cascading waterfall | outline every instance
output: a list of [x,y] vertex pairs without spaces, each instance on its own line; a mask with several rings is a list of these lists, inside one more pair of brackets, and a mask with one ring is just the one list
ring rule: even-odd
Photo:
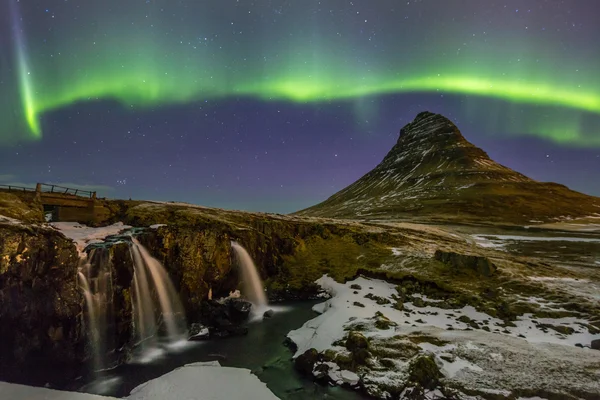
[[158,332],[159,317],[164,323],[166,338],[171,342],[186,338],[186,328],[185,313],[181,302],[172,282],[164,268],[158,260],[151,256],[147,249],[140,244],[138,240],[132,237],[131,252],[134,263],[134,298],[133,305],[137,338],[144,348],[151,344],[156,344],[156,336]]
[[242,272],[243,286],[243,294],[247,297],[249,301],[253,303],[257,309],[264,309],[267,305],[267,300],[263,285],[257,269],[251,257],[245,248],[233,240],[231,244]]
[[87,329],[92,349],[93,369],[96,373],[108,367],[108,362],[106,356],[106,352],[110,345],[111,336],[110,331],[112,326],[113,312],[111,261],[108,252],[96,249],[92,249],[87,256],[81,259],[78,271],[78,280],[84,296],[87,314]]
[[[149,359],[158,352],[163,353],[160,347],[167,346],[172,349],[174,343],[186,338],[187,328],[184,309],[172,282],[164,268],[137,239],[131,237],[130,252],[134,268],[132,287],[132,301],[135,342],[140,345],[142,360]],[[100,372],[114,365],[115,359],[110,359],[110,353],[115,347],[115,342],[117,316],[113,311],[113,265],[110,251],[105,247],[100,247],[89,250],[81,259],[78,271],[78,281],[85,300],[86,318],[85,322],[91,347],[93,372],[100,377]]]

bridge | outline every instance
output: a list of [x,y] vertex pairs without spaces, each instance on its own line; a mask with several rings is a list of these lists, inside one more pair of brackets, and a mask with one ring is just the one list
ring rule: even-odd
[[72,221],[84,223],[95,223],[102,219],[105,213],[105,209],[101,203],[97,199],[97,195],[95,191],[88,191],[51,184],[37,183],[35,188],[25,187],[10,185],[0,185],[0,190],[13,192],[26,201],[42,203],[45,215],[51,215],[50,221]]

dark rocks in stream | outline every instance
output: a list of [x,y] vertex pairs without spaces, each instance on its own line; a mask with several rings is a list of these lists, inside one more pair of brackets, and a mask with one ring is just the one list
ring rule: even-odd
[[303,375],[308,376],[312,376],[315,363],[319,360],[319,354],[316,349],[312,348],[299,355],[294,361],[294,366],[297,371]]
[[241,299],[229,299],[223,302],[219,302],[214,300],[209,300],[201,304],[201,321],[208,329],[211,338],[219,338],[244,335],[248,333],[248,328],[242,325],[248,318],[251,308],[251,303]]
[[274,315],[274,311],[272,309],[268,309],[270,310],[265,311],[263,315],[263,318],[272,318]]

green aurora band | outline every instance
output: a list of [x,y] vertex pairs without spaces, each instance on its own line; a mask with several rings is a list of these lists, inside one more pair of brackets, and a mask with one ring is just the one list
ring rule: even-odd
[[[404,93],[429,93],[471,95],[500,99],[508,103],[529,104],[534,110],[542,107],[547,119],[537,118],[512,127],[514,132],[540,136],[554,141],[578,146],[600,145],[600,135],[583,131],[581,124],[582,115],[597,118],[600,113],[600,82],[593,69],[576,77],[539,67],[539,63],[522,61],[518,66],[505,60],[515,58],[499,51],[485,63],[475,62],[485,50],[475,45],[458,59],[446,58],[443,51],[415,52],[409,64],[400,60],[377,57],[367,49],[359,50],[349,43],[322,36],[316,41],[291,39],[270,44],[267,39],[261,38],[263,49],[258,51],[242,43],[228,43],[230,51],[212,49],[207,41],[171,41],[146,29],[136,33],[121,29],[117,34],[102,38],[63,34],[53,44],[52,54],[38,44],[25,43],[24,37],[17,33],[13,41],[17,64],[14,95],[20,98],[15,125],[21,127],[20,138],[39,139],[42,134],[41,115],[78,103],[105,99],[117,101],[128,109],[143,108],[240,97],[248,97],[268,101],[288,101],[300,103],[312,103],[359,100],[369,96]],[[553,59],[536,54],[544,65],[552,65]],[[0,127],[0,141],[11,136]],[[118,23],[109,20],[110,27]],[[135,49],[126,52],[117,49]]]

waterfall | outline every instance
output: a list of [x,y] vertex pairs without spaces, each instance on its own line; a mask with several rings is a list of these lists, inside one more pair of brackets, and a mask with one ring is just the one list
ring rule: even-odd
[[106,352],[110,346],[111,330],[113,326],[112,277],[108,252],[101,250],[94,249],[81,259],[78,271],[78,280],[84,296],[87,315],[87,329],[92,349],[93,369],[96,373],[108,367]]
[[134,263],[134,302],[133,302],[137,335],[140,342],[150,341],[158,331],[158,317],[163,319],[166,336],[169,341],[176,341],[185,337],[186,331],[185,313],[177,292],[171,280],[161,263],[151,255],[145,247],[140,244],[138,240],[132,237],[131,251]]
[[236,242],[232,240],[231,245],[236,257],[242,272],[243,286],[243,292],[250,302],[252,302],[258,309],[263,308],[267,305],[267,300],[261,280],[256,267],[252,259],[247,250]]
[[[131,236],[129,250],[133,264],[134,272],[131,284],[131,300],[133,312],[134,342],[140,345],[139,360],[149,360],[164,352],[165,348],[174,349],[182,339],[186,340],[187,326],[183,306],[172,282],[164,268],[158,260],[151,256],[147,249]],[[115,365],[116,358],[114,352],[116,341],[117,314],[113,312],[114,307],[113,294],[113,264],[110,250],[105,246],[101,246],[84,253],[79,265],[77,279],[85,300],[86,319],[85,323],[90,345],[92,358],[92,368],[96,375],[101,375],[100,372]]]

